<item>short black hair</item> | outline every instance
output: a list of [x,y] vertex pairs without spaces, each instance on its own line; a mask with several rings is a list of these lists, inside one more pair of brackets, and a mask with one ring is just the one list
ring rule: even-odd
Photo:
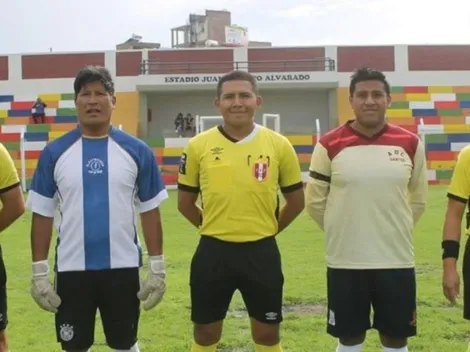
[[388,82],[384,73],[378,70],[370,68],[365,67],[361,67],[355,71],[351,77],[349,89],[350,96],[354,95],[356,84],[360,82],[371,81],[379,81],[383,83],[386,91],[387,95],[390,95],[390,86]]
[[225,82],[234,81],[246,81],[251,83],[253,90],[257,95],[258,93],[258,87],[256,78],[251,74],[246,71],[236,70],[228,73],[221,77],[217,85],[217,97],[221,97],[220,96],[222,92],[222,87]]
[[106,67],[100,66],[88,65],[79,71],[75,79],[74,84],[74,91],[76,98],[80,91],[85,85],[96,82],[101,82],[106,90],[109,94],[114,95],[115,91],[114,82],[112,76],[110,72]]

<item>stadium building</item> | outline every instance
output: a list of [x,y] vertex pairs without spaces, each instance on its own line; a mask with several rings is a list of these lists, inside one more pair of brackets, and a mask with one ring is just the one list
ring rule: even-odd
[[[175,185],[177,166],[182,149],[192,134],[217,124],[220,120],[213,105],[216,83],[220,75],[235,69],[247,70],[257,77],[265,102],[257,117],[257,122],[278,130],[287,136],[295,147],[303,170],[307,170],[312,150],[319,135],[353,117],[348,100],[349,75],[359,66],[368,66],[384,71],[393,87],[393,103],[388,113],[389,121],[421,134],[426,143],[430,184],[448,183],[458,151],[470,141],[470,46],[353,46],[301,47],[218,47],[163,49],[128,49],[124,51],[57,53],[0,56],[0,140],[10,151],[27,187],[33,174],[39,154],[47,143],[75,127],[77,121],[73,98],[73,80],[79,69],[89,64],[104,65],[110,69],[116,80],[117,102],[113,124],[147,141],[163,169],[167,185]],[[31,116],[33,104],[38,96],[47,104],[45,124],[35,124]],[[175,117],[180,113],[193,116],[190,132],[182,135],[175,131]]]

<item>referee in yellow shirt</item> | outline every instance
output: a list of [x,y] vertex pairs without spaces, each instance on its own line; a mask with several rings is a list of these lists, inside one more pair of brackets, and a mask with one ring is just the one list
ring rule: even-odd
[[[22,191],[18,174],[13,161],[10,155],[4,145],[0,143],[0,199],[1,203],[0,214],[0,232],[2,232],[15,222],[25,211]],[[8,346],[6,334],[6,329],[8,324],[7,307],[7,289],[6,285],[7,279],[6,269],[4,264],[2,250],[0,245],[0,352],[8,352]]]
[[[215,104],[223,117],[223,124],[208,130],[192,138],[182,154],[178,182],[178,209],[195,227],[199,228],[200,241],[191,263],[190,283],[191,289],[191,317],[194,324],[194,335],[193,352],[215,352],[221,336],[223,322],[235,291],[240,291],[251,319],[251,329],[257,352],[281,352],[279,329],[282,318],[283,285],[284,281],[280,255],[275,236],[284,229],[302,212],[304,205],[303,185],[299,162],[293,147],[285,137],[254,122],[257,109],[262,103],[262,99],[258,94],[256,79],[248,72],[234,71],[222,77],[218,83]],[[278,193],[279,187],[284,196],[286,204],[280,209]],[[195,204],[200,193],[202,209]]]
[[[470,196],[470,146],[467,146],[459,153],[447,194],[448,202],[444,226],[442,243],[443,275],[443,291],[445,296],[450,302],[455,304],[460,293],[460,280],[457,268],[457,261],[459,257],[461,234],[461,224]],[[463,255],[463,264],[462,268],[463,280],[463,318],[470,321],[470,237],[470,213],[467,213],[466,220],[466,232],[467,239]],[[470,352],[470,343],[467,351]]]

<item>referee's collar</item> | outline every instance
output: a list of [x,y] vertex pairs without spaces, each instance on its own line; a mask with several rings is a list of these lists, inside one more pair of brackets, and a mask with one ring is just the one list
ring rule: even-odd
[[219,125],[218,128],[219,132],[227,139],[236,144],[241,144],[249,142],[255,138],[261,130],[261,126],[258,124],[254,123],[254,127],[250,134],[240,140],[237,140],[228,135],[224,130],[222,125]]

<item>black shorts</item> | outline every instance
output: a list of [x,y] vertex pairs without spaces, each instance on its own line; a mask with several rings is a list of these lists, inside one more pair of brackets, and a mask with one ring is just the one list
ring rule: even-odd
[[8,324],[7,303],[7,275],[5,265],[3,259],[2,249],[0,245],[0,331],[6,330]]
[[223,320],[225,317],[235,291],[239,289],[250,317],[261,322],[271,324],[278,324],[283,320],[282,312],[283,290],[284,278],[282,270],[281,257],[275,238],[271,237],[254,242],[240,243],[226,242],[206,236],[202,236],[191,263],[190,279],[191,293],[191,320],[197,324],[207,324]]
[[140,310],[140,302],[137,297],[137,293],[140,287],[139,271],[136,267],[128,269],[117,269],[98,271],[64,272],[57,273],[55,282],[58,295],[62,301],[55,319],[57,339],[61,344],[63,350],[88,350],[94,343],[95,320],[97,309],[99,309],[106,341],[109,347],[113,349],[130,349],[137,341],[137,335]]
[[[372,327],[387,337],[400,339],[415,336],[417,332],[416,321],[416,280],[414,268],[402,269],[357,270],[341,269],[334,269],[328,268],[327,273],[328,300],[327,333],[337,338],[348,338],[360,336]],[[374,314],[372,326],[370,316],[372,307]]]
[[462,268],[463,290],[463,315],[465,320],[470,320],[470,238],[468,238],[465,247],[463,258]]

